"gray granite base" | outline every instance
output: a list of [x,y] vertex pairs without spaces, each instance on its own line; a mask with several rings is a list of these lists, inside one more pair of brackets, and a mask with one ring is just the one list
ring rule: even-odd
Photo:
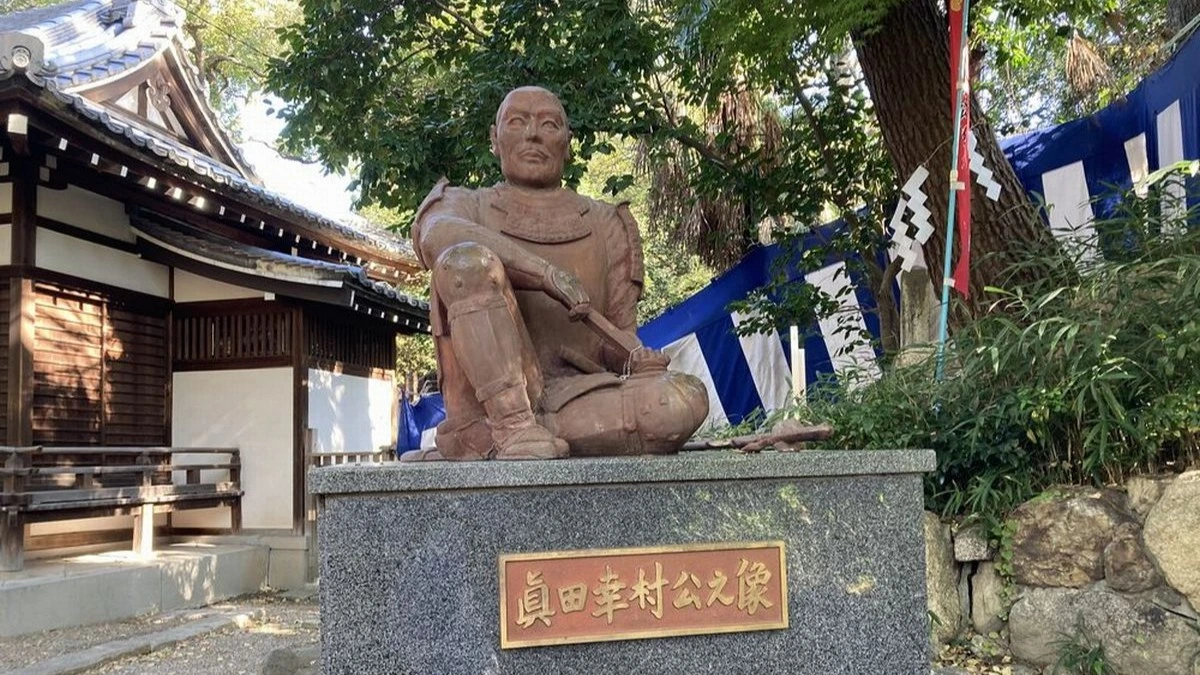
[[[318,496],[323,673],[520,673],[524,674],[663,673],[925,674],[929,672],[927,612],[925,598],[921,474],[935,467],[931,451],[812,451],[755,455],[709,452],[668,457],[459,464],[439,462],[327,467],[310,472],[310,488]],[[786,544],[790,621],[789,629],[504,650],[500,650],[497,558],[503,553],[782,539]]]

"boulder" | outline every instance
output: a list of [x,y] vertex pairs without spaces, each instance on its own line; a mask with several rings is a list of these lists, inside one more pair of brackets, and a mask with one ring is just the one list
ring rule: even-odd
[[949,527],[942,523],[937,516],[926,511],[923,519],[925,539],[927,598],[929,610],[934,616],[931,632],[931,640],[935,647],[956,637],[963,617],[957,589],[958,571],[954,558]]
[[1140,528],[1134,523],[1124,523],[1116,529],[1112,540],[1104,550],[1104,572],[1107,585],[1114,590],[1133,593],[1149,590],[1162,583],[1163,578],[1145,552],[1141,537]]
[[320,668],[320,650],[319,645],[311,645],[306,647],[276,649],[269,654],[262,670],[262,675],[318,675]]
[[1013,656],[1021,661],[1044,665],[1055,663],[1058,657],[1057,643],[1074,631],[1077,617],[1073,602],[1084,592],[1076,589],[1058,588],[1024,588],[1009,612],[1009,641]]
[[1130,599],[1108,590],[1097,587],[1086,592],[1075,601],[1083,631],[1093,640],[1103,645],[1106,661],[1121,675],[1161,675],[1169,673],[1188,673],[1200,650],[1200,633],[1190,625],[1188,621],[1148,602]]
[[1129,508],[1137,517],[1140,521],[1144,521],[1152,507],[1158,502],[1166,486],[1173,480],[1173,476],[1134,476],[1127,480],[1125,486]]
[[1182,474],[1166,486],[1161,497],[1148,514],[1143,534],[1146,550],[1157,564],[1168,584],[1185,596],[1194,609],[1200,610],[1200,470]]
[[1131,519],[1121,503],[1123,495],[1110,491],[1074,490],[1059,495],[1037,498],[1019,506],[1012,515],[1014,525],[1012,566],[1015,581],[1021,585],[1047,587],[1082,587],[1104,578],[1103,553],[1118,525]]
[[970,611],[971,621],[976,631],[985,635],[1000,631],[1004,626],[1003,616],[1006,610],[1002,596],[1004,582],[996,571],[993,562],[982,562],[975,573],[971,576],[971,607]]
[[1033,588],[1025,590],[1010,612],[1010,643],[1014,657],[1027,662],[1046,665],[1055,663],[1064,643],[1084,638],[1103,647],[1106,661],[1121,675],[1162,675],[1168,673],[1189,673],[1200,649],[1200,633],[1193,629],[1187,620],[1170,613],[1151,603],[1127,598],[1100,585],[1083,590],[1056,588]]

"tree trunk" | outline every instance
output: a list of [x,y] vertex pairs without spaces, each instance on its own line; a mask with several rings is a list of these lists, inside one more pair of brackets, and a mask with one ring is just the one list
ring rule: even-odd
[[1166,24],[1168,33],[1173,36],[1181,30],[1195,17],[1200,13],[1200,0],[1168,0],[1166,12]]
[[[872,32],[856,37],[857,50],[886,146],[902,182],[922,163],[931,171],[925,187],[935,232],[923,248],[932,279],[939,294],[942,276],[952,131],[947,20],[933,0],[904,0],[894,8]],[[973,98],[972,125],[978,140],[978,148],[1002,189],[999,201],[991,202],[972,177],[972,257],[969,307],[986,306],[985,285],[1007,285],[1030,277],[1007,278],[1005,272],[1025,249],[1054,245],[1050,234],[1000,148],[985,115]]]

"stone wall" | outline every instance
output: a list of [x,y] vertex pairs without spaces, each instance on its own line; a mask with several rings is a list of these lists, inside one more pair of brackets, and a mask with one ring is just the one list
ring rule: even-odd
[[1068,644],[1103,647],[1104,660],[1116,675],[1200,675],[1200,526],[1200,470],[1173,476],[1132,478],[1123,489],[1060,489],[1034,499],[1014,510],[1001,551],[990,550],[986,538],[971,528],[956,530],[926,514],[929,604],[935,622],[930,635],[936,647],[959,637],[982,659],[1009,653],[1015,660],[1050,673]]

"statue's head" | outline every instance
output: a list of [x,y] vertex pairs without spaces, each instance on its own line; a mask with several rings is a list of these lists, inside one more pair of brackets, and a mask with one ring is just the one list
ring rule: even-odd
[[533,188],[553,188],[559,186],[570,148],[570,134],[566,113],[558,98],[545,88],[529,86],[515,89],[508,94],[499,107],[490,134],[493,153],[500,159],[502,172],[508,182],[517,186]]

